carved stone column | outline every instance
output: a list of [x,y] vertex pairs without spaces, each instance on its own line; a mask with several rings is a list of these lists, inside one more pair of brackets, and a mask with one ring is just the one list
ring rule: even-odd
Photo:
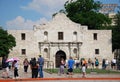
[[68,45],[69,53],[69,58],[71,55],[71,43],[69,41]]
[[38,46],[39,46],[40,55],[41,53],[41,44],[40,41]]

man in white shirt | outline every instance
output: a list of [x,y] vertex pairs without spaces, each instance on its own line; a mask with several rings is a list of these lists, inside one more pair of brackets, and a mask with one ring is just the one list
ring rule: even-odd
[[116,59],[114,59],[116,58],[112,59],[112,68],[115,69],[116,69]]
[[14,69],[14,78],[19,78],[18,69],[18,64],[16,60],[15,59],[13,63]]

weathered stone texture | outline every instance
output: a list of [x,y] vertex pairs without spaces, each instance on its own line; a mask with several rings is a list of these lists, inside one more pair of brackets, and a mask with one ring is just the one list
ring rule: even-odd
[[[41,25],[34,25],[34,29],[32,30],[8,30],[8,32],[14,36],[16,38],[17,46],[13,48],[13,49],[10,53],[10,57],[15,56],[19,56],[17,57],[21,58],[21,62],[26,56],[29,60],[31,57],[35,57],[37,58],[39,54],[43,54],[41,55],[48,61],[53,61],[55,64],[56,54],[59,50],[62,50],[66,55],[66,59],[68,59],[71,55],[74,59],[76,56],[79,60],[79,58],[84,58],[88,59],[89,58],[94,59],[95,57],[102,61],[103,58],[107,58],[110,61],[113,57],[112,51],[111,34],[111,30],[89,30],[88,31],[87,26],[83,26],[79,24],[73,22],[68,18],[67,18],[65,14],[61,13],[58,13],[51,21],[45,24]],[[58,32],[63,32],[64,34],[64,39],[62,40],[58,40]],[[74,46],[73,45],[75,44],[72,44],[70,46],[66,44],[61,44],[62,43],[75,43],[77,45],[77,42],[80,42],[79,46]],[[25,40],[21,40],[21,33],[25,33],[26,37],[26,39]],[[22,55],[21,53],[21,49],[26,49],[26,55]],[[93,37],[93,33],[97,33],[97,40],[94,40]],[[95,49],[99,49],[99,53],[97,56],[95,53]],[[40,46],[39,43],[48,43],[48,44]],[[59,44],[53,45],[52,42],[55,43],[60,43],[60,45]],[[45,36],[44,32],[47,32],[47,36]],[[76,51],[78,52],[74,53],[74,49],[78,50]],[[74,32],[78,33],[75,36]],[[47,49],[47,52],[44,50]],[[64,46],[65,45],[67,46]]]

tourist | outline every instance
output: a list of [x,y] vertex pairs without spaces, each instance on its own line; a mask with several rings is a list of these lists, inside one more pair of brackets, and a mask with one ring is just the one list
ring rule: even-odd
[[116,59],[114,59],[116,58],[112,59],[112,69],[115,70],[116,68]]
[[64,74],[65,61],[62,57],[61,59],[60,66],[60,70],[59,71],[60,75],[63,74]]
[[40,54],[38,59],[39,69],[39,78],[43,78],[44,77],[43,72],[44,60],[44,59]]
[[91,67],[92,72],[94,68],[94,63],[91,59],[92,69]]
[[85,78],[86,76],[86,62],[84,58],[82,61],[82,77]]
[[99,64],[99,62],[97,58],[95,58],[95,65],[98,70]]
[[92,65],[92,61],[89,57],[88,62],[88,68],[93,68],[91,67]]
[[105,59],[103,59],[102,62],[102,69],[105,69],[106,68],[105,63]]
[[68,61],[68,73],[70,78],[71,78],[73,74],[73,70],[75,62],[72,58],[71,56],[70,59]]
[[32,62],[34,58],[31,58],[29,62],[30,62],[29,65],[30,63],[30,68],[32,71]]
[[80,62],[76,57],[75,62],[76,68],[79,68]]
[[15,59],[12,66],[14,70],[14,78],[19,78],[18,69],[18,63]]
[[106,59],[105,62],[105,69],[108,70],[109,61]]
[[23,62],[24,67],[24,71],[26,74],[29,66],[29,62],[27,58],[25,58]]
[[30,63],[32,72],[32,78],[37,78],[38,76],[38,65],[36,59],[37,58],[33,58]]
[[85,58],[83,58],[82,61],[82,65],[85,64],[86,70],[88,68],[88,64]]

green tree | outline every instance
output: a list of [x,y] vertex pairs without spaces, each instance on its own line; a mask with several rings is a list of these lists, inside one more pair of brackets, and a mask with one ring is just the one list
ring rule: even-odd
[[113,29],[112,32],[112,41],[113,47],[113,51],[115,51],[115,55],[117,60],[118,65],[120,65],[120,9],[115,17],[115,21],[116,25]]
[[12,51],[12,48],[16,46],[16,42],[14,37],[10,34],[7,34],[9,33],[5,30],[3,30],[0,26],[0,57],[7,56],[8,56],[8,55],[10,51],[11,49]]
[[99,1],[95,2],[94,0],[75,0],[77,1],[70,0],[72,1],[67,1],[64,6],[65,7],[65,11],[66,11],[68,17],[73,21],[77,23],[79,23],[83,25],[87,25],[89,29],[98,29],[102,27],[103,25],[106,26],[110,24],[111,22],[111,21],[108,17],[108,16],[98,12],[101,7],[101,3]]
[[113,51],[116,49],[120,49],[120,13],[119,10],[115,17],[115,21],[116,25],[112,30],[112,41],[113,47]]

